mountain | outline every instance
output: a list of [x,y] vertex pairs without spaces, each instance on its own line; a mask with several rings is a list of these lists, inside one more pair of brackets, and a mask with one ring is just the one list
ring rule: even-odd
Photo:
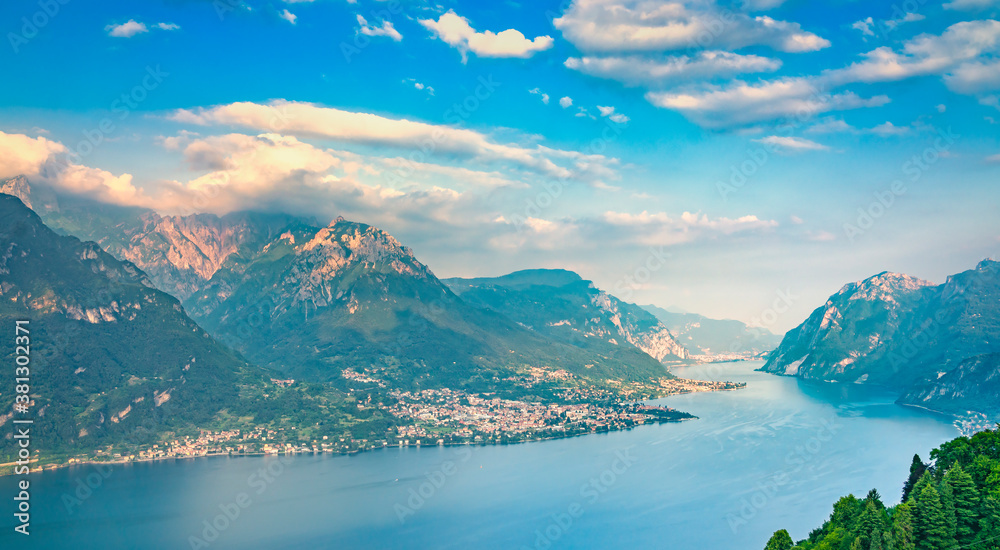
[[[226,430],[264,427],[297,429],[304,435],[315,429],[331,435],[351,431],[355,437],[384,437],[388,423],[382,413],[358,409],[354,398],[332,388],[272,379],[279,373],[257,367],[213,338],[189,316],[176,298],[155,288],[148,276],[130,262],[117,260],[94,243],[56,234],[16,197],[0,193],[0,324],[9,328],[13,344],[16,320],[27,320],[32,433],[45,444],[43,456],[112,447],[123,450],[158,442],[169,435],[197,433],[199,429]],[[16,393],[3,390],[0,394],[0,427],[21,414],[13,411]],[[14,346],[5,346],[5,363],[15,365]]]
[[661,362],[676,362],[686,358],[687,350],[676,341],[668,329],[651,314],[637,306],[622,301],[599,289],[591,282],[570,271],[562,270],[536,269],[516,272],[496,278],[448,279],[443,281],[464,300],[472,304],[498,312],[535,332],[562,343],[631,361],[637,360],[639,351]]
[[[339,219],[325,227],[311,220],[277,214],[239,213],[227,215],[162,216],[147,210],[130,209],[60,196],[58,205],[43,209],[42,217],[60,231],[96,241],[110,253],[145,270],[157,288],[180,298],[188,314],[209,332],[256,363],[298,378],[317,381],[340,380],[345,369],[372,371],[395,387],[406,388],[446,386],[487,391],[495,390],[500,380],[525,367],[553,367],[591,379],[645,382],[670,376],[659,363],[643,353],[597,352],[554,341],[491,310],[474,306],[459,298],[392,236],[374,227]],[[27,194],[34,198],[38,186]]]
[[289,228],[251,256],[231,255],[201,290],[186,301],[194,315],[210,331],[260,363],[298,375],[324,379],[336,378],[347,368],[370,368],[400,387],[440,386],[493,389],[497,381],[526,366],[561,368],[585,377],[651,380],[666,375],[658,363],[635,357],[593,353],[554,342],[488,309],[479,308],[459,298],[392,236],[372,226],[338,219],[325,228],[301,224]]
[[1000,417],[1000,353],[988,353],[965,358],[957,367],[937,378],[931,379],[908,390],[900,399],[900,403],[918,406],[929,406],[936,410],[960,415],[972,411],[981,412],[992,417]]
[[[944,284],[938,285],[905,275],[884,272],[862,281],[846,285],[812,313],[804,323],[788,332],[761,370],[781,374],[824,380],[881,384],[905,392],[907,403],[918,399],[928,408],[955,408],[954,399],[971,380],[980,377],[987,382],[989,358],[970,360],[979,355],[1000,352],[1000,262],[984,260],[971,270],[948,277]],[[938,396],[927,393],[934,385],[940,385]],[[981,396],[969,398],[969,405],[980,400]]]
[[[118,261],[95,244],[55,234],[15,196],[1,194],[0,203],[0,322],[13,333],[14,320],[28,320],[31,360],[31,384],[36,430],[50,448],[60,444],[93,446],[122,436],[153,418],[168,427],[208,423],[215,414],[238,398],[238,385],[246,378],[247,362],[218,343],[185,314],[177,299],[155,289],[146,275],[130,263]],[[0,410],[10,411],[15,394],[4,391]],[[163,415],[160,407],[169,401],[175,414]],[[12,418],[10,414],[0,417],[1,424]]]
[[691,351],[691,358],[709,361],[716,360],[731,360],[735,358],[747,359],[756,358],[778,346],[781,337],[764,328],[750,327],[744,323],[734,320],[718,320],[672,308],[665,309],[652,305],[640,306],[656,316],[670,331],[679,343]]

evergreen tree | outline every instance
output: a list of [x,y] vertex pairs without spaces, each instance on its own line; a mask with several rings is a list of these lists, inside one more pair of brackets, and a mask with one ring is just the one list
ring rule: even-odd
[[939,494],[945,519],[948,526],[948,536],[952,539],[956,539],[957,524],[954,495],[950,484],[946,483],[943,480],[939,485]]
[[976,536],[973,547],[977,550],[990,550],[994,548],[1000,548],[1000,501],[990,496],[983,499],[981,514],[981,518],[979,521],[979,532]]
[[914,454],[911,464],[909,476],[905,483],[903,488],[902,501],[905,502],[909,497],[915,485],[927,469],[927,465],[923,463],[918,454]]
[[782,529],[775,532],[766,545],[765,550],[792,550],[793,542],[787,530]]
[[[922,486],[916,500],[915,521],[915,541],[917,550],[954,550],[956,546],[954,538],[949,532],[949,527],[938,492],[932,483],[927,483]],[[921,482],[918,482],[914,490],[921,486]]]
[[895,550],[915,550],[914,529],[914,501],[911,499],[895,507],[892,517],[892,548]]
[[862,549],[868,549],[872,542],[872,539],[880,536],[885,527],[884,518],[884,512],[876,506],[877,499],[874,501],[866,498],[865,505],[858,522],[856,535],[860,544]]
[[980,496],[971,476],[964,471],[960,464],[957,464],[945,474],[943,481],[950,489],[953,496],[953,505],[956,522],[956,542],[963,547],[971,545],[974,540],[977,529]]

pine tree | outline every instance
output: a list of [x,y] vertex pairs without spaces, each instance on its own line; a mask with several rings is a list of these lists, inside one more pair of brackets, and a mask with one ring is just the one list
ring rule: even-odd
[[793,542],[787,530],[782,529],[775,532],[766,545],[765,550],[792,550]]
[[952,468],[944,476],[943,483],[950,487],[953,497],[953,504],[956,522],[956,542],[963,547],[970,546],[974,540],[978,525],[978,510],[980,498],[979,493],[971,476],[964,471],[959,463]]
[[884,544],[886,537],[886,532],[879,530],[872,534],[870,543],[867,550],[884,550]]
[[914,454],[911,464],[909,476],[903,487],[902,502],[907,501],[915,485],[927,469],[927,465],[923,463],[918,454]]
[[866,498],[864,508],[858,521],[856,535],[860,543],[862,549],[866,549],[871,545],[873,537],[880,536],[885,527],[884,518],[884,513],[876,504],[878,498],[872,499]]
[[973,547],[977,550],[990,550],[994,548],[1000,548],[1000,501],[988,495],[983,501],[981,511],[981,518],[979,521],[979,532],[976,537]]
[[948,526],[948,536],[952,539],[956,539],[957,525],[955,502],[954,496],[951,485],[942,481],[939,486],[939,494],[945,519]]
[[[949,532],[949,527],[938,492],[932,483],[925,483],[921,488],[916,502],[915,519],[915,541],[917,550],[953,550],[956,546],[954,538]],[[922,484],[919,482],[914,488],[915,490]]]
[[915,502],[911,499],[895,507],[892,517],[892,546],[894,550],[915,550],[913,517]]

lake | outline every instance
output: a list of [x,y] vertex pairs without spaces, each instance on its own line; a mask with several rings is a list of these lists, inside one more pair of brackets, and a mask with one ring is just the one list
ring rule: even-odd
[[[682,550],[762,549],[773,530],[787,527],[797,541],[825,521],[836,499],[851,492],[860,497],[875,487],[887,503],[896,503],[914,452],[926,459],[931,448],[960,434],[945,417],[893,404],[893,396],[873,388],[815,383],[755,372],[759,361],[676,368],[680,377],[747,382],[746,390],[676,396],[656,401],[697,415],[699,420],[644,426],[628,431],[506,446],[395,448],[349,456],[331,455],[191,459],[104,467],[80,466],[33,475],[31,536],[12,534],[13,477],[0,478],[0,547],[97,549],[282,548],[658,548]],[[97,489],[75,493],[88,479]]]

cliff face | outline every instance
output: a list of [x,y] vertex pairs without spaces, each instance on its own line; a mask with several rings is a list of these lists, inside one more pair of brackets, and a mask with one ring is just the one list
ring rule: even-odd
[[990,353],[967,358],[949,372],[943,373],[940,377],[918,385],[906,392],[900,399],[900,403],[930,408],[934,410],[955,414],[963,414],[969,412],[981,412],[991,416],[1000,416],[1000,353]]
[[[964,371],[977,365],[976,374],[984,369],[979,362],[966,362],[968,358],[1000,351],[1000,262],[984,260],[971,270],[951,276],[944,284],[936,285],[904,275],[883,273],[861,282],[848,284],[812,313],[804,323],[789,332],[761,370],[774,373],[823,380],[880,384],[901,390],[912,400],[926,400],[925,406],[933,408],[936,401],[947,402],[949,394],[959,395],[964,380],[973,380],[977,377]],[[929,388],[940,390],[948,380],[954,381],[956,389],[935,394]]]

